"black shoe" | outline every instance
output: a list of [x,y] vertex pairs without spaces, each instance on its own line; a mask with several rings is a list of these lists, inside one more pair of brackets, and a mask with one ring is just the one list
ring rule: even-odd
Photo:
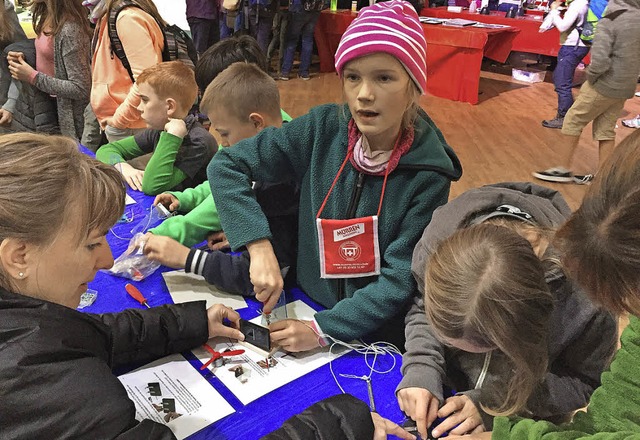
[[537,178],[541,180],[552,182],[565,183],[569,183],[574,182],[574,177],[571,171],[567,170],[563,168],[556,167],[545,170],[532,173],[533,177]]
[[553,119],[549,120],[543,120],[542,122],[542,126],[548,128],[561,129],[563,125],[564,117],[561,117],[557,116]]

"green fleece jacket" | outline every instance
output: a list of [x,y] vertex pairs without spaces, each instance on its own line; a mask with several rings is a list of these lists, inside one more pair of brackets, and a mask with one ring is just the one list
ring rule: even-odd
[[[267,221],[251,189],[251,181],[279,181],[284,177],[294,179],[301,184],[299,217],[298,282],[308,295],[328,309],[315,314],[315,318],[323,331],[331,337],[346,341],[379,331],[379,337],[389,341],[391,333],[403,332],[403,317],[416,287],[410,269],[413,248],[436,208],[447,201],[451,180],[458,180],[462,171],[458,159],[430,118],[422,111],[415,123],[415,139],[410,149],[400,160],[398,167],[389,175],[378,228],[381,259],[381,275],[343,280],[320,278],[318,246],[316,228],[316,214],[347,153],[349,111],[346,106],[330,104],[316,107],[279,129],[267,128],[255,137],[238,143],[236,147],[220,151],[209,165],[207,172],[218,207],[223,228],[234,250],[254,241],[271,237]],[[340,176],[322,214],[322,218],[335,219],[376,215],[384,177],[360,174],[349,162]]]
[[495,419],[492,439],[499,440],[505,439],[524,440],[640,440],[640,320],[633,315],[621,338],[621,348],[617,353],[608,371],[603,373],[601,379],[602,384],[592,395],[587,412],[578,412],[572,423],[558,426],[548,422],[523,419],[511,419],[500,417]]

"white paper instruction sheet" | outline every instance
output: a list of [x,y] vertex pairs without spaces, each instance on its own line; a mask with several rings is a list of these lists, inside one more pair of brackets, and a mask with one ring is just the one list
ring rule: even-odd
[[[245,405],[270,392],[330,362],[348,351],[344,348],[333,348],[333,354],[329,353],[329,347],[321,348],[307,352],[293,354],[279,351],[274,354],[275,365],[267,365],[264,357],[242,345],[231,342],[227,339],[215,338],[208,341],[211,348],[219,352],[223,352],[228,349],[232,350],[245,349],[245,354],[225,358],[225,365],[214,367],[210,363],[209,367],[213,372],[234,395]],[[302,301],[296,301],[287,305],[287,313],[289,318],[310,320],[316,312]],[[201,348],[192,351],[204,365],[211,357],[211,353]],[[250,320],[256,323],[260,323],[261,317]]]
[[137,420],[149,419],[167,425],[179,440],[183,439],[192,434],[234,412],[234,410],[215,389],[183,356],[176,354],[158,360],[131,372],[118,377],[124,386],[131,400],[135,403]]
[[181,270],[166,272],[162,274],[172,299],[175,304],[193,301],[205,300],[207,303],[206,307],[209,308],[215,304],[220,303],[226,306],[234,309],[238,309],[247,307],[247,303],[241,295],[230,294],[220,290],[205,281],[203,277],[192,273],[186,273]]

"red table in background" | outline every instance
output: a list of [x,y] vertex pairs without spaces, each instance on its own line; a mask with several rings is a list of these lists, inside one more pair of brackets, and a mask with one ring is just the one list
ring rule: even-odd
[[[512,48],[512,43],[520,30],[514,28],[490,29],[467,27],[454,27],[423,24],[427,45],[427,91],[436,96],[452,100],[468,102],[475,105],[478,101],[478,95],[481,63],[484,56],[500,62],[505,62]],[[356,16],[356,12],[323,10],[315,29],[315,39],[320,60],[320,72],[330,72],[334,70],[334,55],[341,37],[348,26]]]
[[434,8],[423,8],[420,15],[430,17],[446,19],[457,18],[472,20],[485,23],[507,25],[520,29],[520,33],[514,38],[512,49],[513,51],[526,52],[556,57],[560,47],[560,36],[559,31],[555,28],[540,34],[538,30],[542,21],[542,16],[538,13],[533,13],[528,12],[525,16],[514,18],[509,18],[505,17],[505,12],[492,11],[490,15],[481,15],[477,13],[469,13],[466,9],[459,13],[453,12],[449,12],[446,7],[438,7]]

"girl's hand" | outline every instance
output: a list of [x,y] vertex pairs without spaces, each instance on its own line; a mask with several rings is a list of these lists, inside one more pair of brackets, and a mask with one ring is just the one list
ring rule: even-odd
[[[216,304],[207,310],[209,338],[220,336],[236,339],[241,341],[244,340],[244,335],[238,330],[240,317],[239,314],[232,309],[220,304]],[[228,319],[235,327],[230,327],[223,324],[223,319]]]
[[439,437],[447,431],[451,435],[460,435],[470,433],[479,433],[484,431],[484,426],[479,411],[471,399],[465,395],[458,395],[446,399],[445,404],[438,412],[437,416],[444,419],[432,432],[433,437]]
[[163,193],[156,196],[153,203],[154,206],[161,204],[170,211],[174,211],[178,209],[180,204],[179,200],[173,195],[168,193]]
[[390,434],[404,440],[415,440],[415,436],[412,435],[393,422],[382,417],[377,412],[372,412],[371,414],[375,430],[373,440],[386,440]]
[[170,237],[155,235],[148,232],[145,236],[146,242],[144,248],[144,253],[149,259],[157,261],[166,266],[176,269],[184,269],[190,249]]
[[116,169],[120,172],[124,179],[131,188],[138,191],[142,191],[142,182],[144,171],[135,168],[125,162],[121,162],[114,165]]
[[11,56],[11,55],[7,57],[9,66],[9,70],[13,79],[29,83],[31,82],[31,78],[35,70],[28,64],[24,60],[23,54],[19,52],[19,56]]
[[265,239],[261,239],[246,245],[250,256],[250,280],[254,287],[254,291],[258,300],[264,303],[263,310],[267,314],[271,313],[281,294],[284,284],[279,265],[271,244],[269,240]]
[[269,326],[272,341],[287,351],[292,352],[298,352],[310,350],[320,346],[317,335],[311,327],[311,322],[292,319],[286,319],[274,323]]
[[430,392],[423,388],[412,387],[401,389],[397,395],[398,401],[400,408],[408,416],[416,422],[416,426],[422,438],[427,439],[427,428],[432,425],[437,416],[439,404],[439,400]]

